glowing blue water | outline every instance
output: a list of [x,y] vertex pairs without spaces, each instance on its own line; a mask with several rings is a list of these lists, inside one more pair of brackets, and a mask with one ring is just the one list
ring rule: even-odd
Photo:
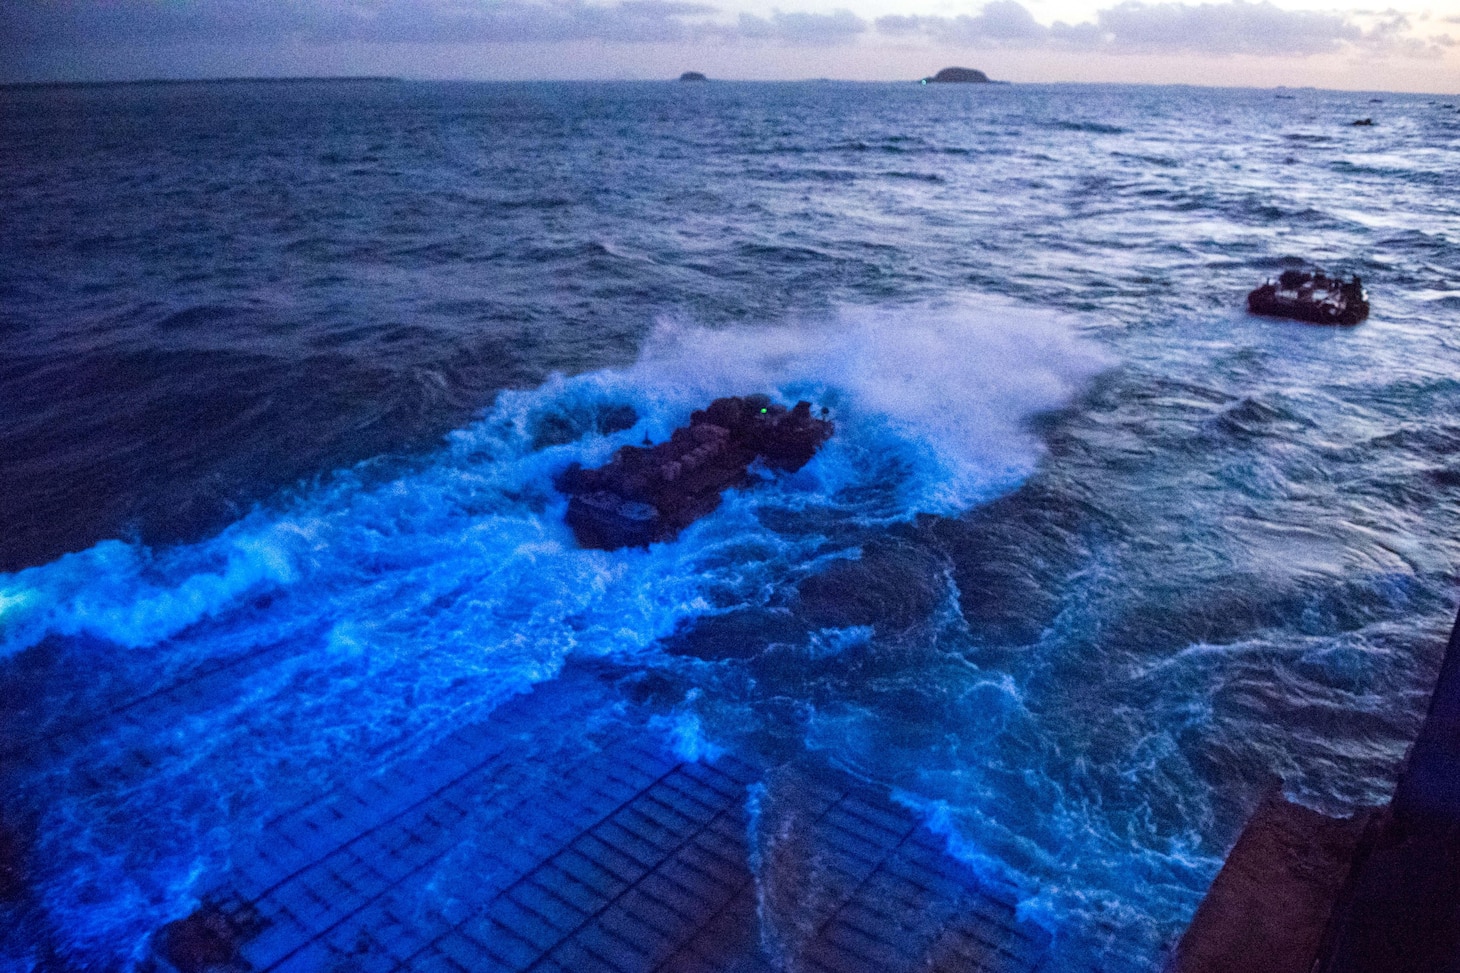
[[[5,477],[0,615],[4,813],[33,837],[29,899],[9,906],[8,962],[126,963],[270,817],[338,779],[370,774],[589,655],[660,675],[675,688],[661,720],[686,757],[714,747],[820,751],[926,811],[959,853],[1020,883],[1027,911],[1055,931],[1062,960],[1149,967],[1189,916],[1243,817],[1274,774],[1296,798],[1332,812],[1382,798],[1419,718],[1453,606],[1460,490],[1460,345],[1446,330],[1460,305],[1460,209],[1443,183],[1460,156],[1460,117],[1435,99],[1080,87],[935,90],[863,85],[337,86],[8,91],[1,95],[0,418]],[[838,435],[805,470],[738,493],[673,543],[613,554],[575,549],[550,478],[570,461],[599,462],[620,444],[662,438],[712,395],[762,390],[830,406]],[[1342,333],[1245,317],[1241,296],[1293,255],[1363,274],[1375,300],[1371,323]],[[632,429],[603,434],[597,417],[626,404],[640,417]]]

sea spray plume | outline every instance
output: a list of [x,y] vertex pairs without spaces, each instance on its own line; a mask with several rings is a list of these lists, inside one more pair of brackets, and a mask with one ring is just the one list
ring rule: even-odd
[[976,306],[911,306],[893,309],[843,308],[830,317],[773,328],[742,327],[712,330],[665,319],[659,324],[625,378],[662,389],[682,410],[708,398],[773,387],[789,400],[804,398],[830,405],[843,422],[839,439],[856,423],[870,424],[908,443],[917,475],[904,499],[915,511],[953,513],[1009,489],[1032,471],[1041,450],[1026,424],[1032,414],[1062,406],[1081,385],[1112,362],[1095,343],[1082,336],[1071,317],[991,299]]

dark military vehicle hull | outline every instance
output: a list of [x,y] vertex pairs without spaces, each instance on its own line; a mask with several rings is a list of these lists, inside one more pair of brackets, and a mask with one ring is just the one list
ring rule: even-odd
[[1367,296],[1357,275],[1347,282],[1327,276],[1322,271],[1308,272],[1290,270],[1284,272],[1277,282],[1268,281],[1248,294],[1248,307],[1252,313],[1293,319],[1313,324],[1351,326],[1367,319],[1370,309]]
[[809,403],[800,402],[790,411],[762,396],[721,398],[693,414],[689,425],[675,430],[668,442],[649,447],[623,446],[608,464],[593,470],[574,464],[557,478],[556,486],[570,497],[566,520],[584,547],[613,549],[670,539],[695,520],[719,507],[723,490],[750,482],[749,466],[758,459],[772,470],[794,471],[804,466],[832,433],[832,422],[811,416]]

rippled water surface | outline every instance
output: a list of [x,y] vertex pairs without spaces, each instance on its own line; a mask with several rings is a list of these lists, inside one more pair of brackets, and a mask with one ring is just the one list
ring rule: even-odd
[[[1336,814],[1386,797],[1437,670],[1460,559],[1460,228],[1460,113],[1441,97],[1064,86],[332,83],[133,86],[0,91],[0,775],[0,812],[30,850],[26,893],[0,906],[0,958],[14,967],[125,968],[269,817],[327,783],[383,768],[586,657],[618,668],[685,738],[785,759],[808,749],[887,787],[949,832],[951,848],[1020,885],[1026,913],[1052,929],[1061,965],[1150,969],[1185,925],[1247,813],[1275,777],[1296,800]],[[615,554],[575,548],[552,473],[670,430],[711,395],[761,390],[830,407],[838,434],[800,473],[740,492],[674,542]],[[1359,328],[1332,330],[1246,316],[1245,291],[1300,257],[1365,278],[1375,311]],[[640,418],[629,431],[604,433],[606,409],[629,405]]]

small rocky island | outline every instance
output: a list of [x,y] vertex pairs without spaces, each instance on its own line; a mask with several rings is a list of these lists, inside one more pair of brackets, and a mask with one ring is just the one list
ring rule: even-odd
[[982,70],[959,67],[948,67],[941,70],[932,76],[921,79],[921,83],[994,83]]
[[708,80],[706,75],[697,71],[686,71],[681,74],[678,80],[682,82],[703,82]]
[[719,507],[722,490],[751,482],[750,464],[758,459],[770,469],[793,472],[805,465],[833,432],[833,424],[825,418],[813,418],[810,404],[802,400],[789,410],[763,395],[717,398],[706,409],[693,412],[689,425],[676,429],[668,442],[652,446],[623,446],[608,464],[592,470],[575,463],[557,477],[554,485],[570,497],[566,520],[582,546],[607,550],[670,539],[690,523]]

